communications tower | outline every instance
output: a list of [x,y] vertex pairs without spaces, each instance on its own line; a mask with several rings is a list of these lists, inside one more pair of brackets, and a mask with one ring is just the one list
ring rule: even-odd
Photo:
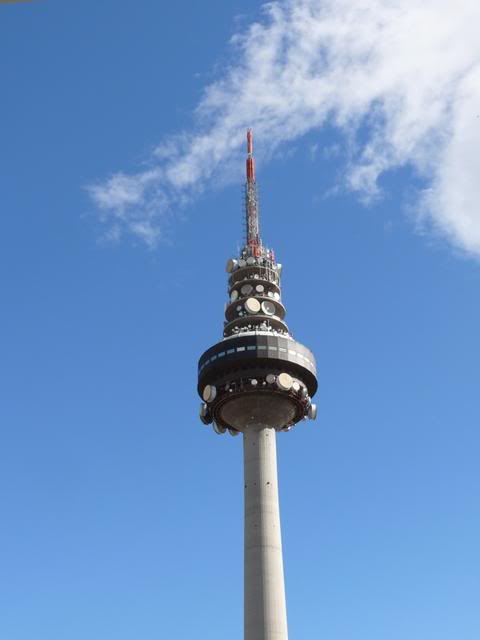
[[276,453],[276,432],[289,430],[302,419],[316,419],[316,407],[311,400],[317,389],[316,366],[313,353],[294,339],[284,320],[286,311],[281,298],[280,279],[282,267],[276,260],[273,251],[262,244],[259,227],[259,206],[256,181],[252,131],[248,129],[245,195],[246,241],[238,257],[230,259],[227,264],[228,280],[228,296],[222,340],[203,353],[198,362],[198,391],[203,401],[200,408],[200,419],[205,424],[211,424],[218,435],[227,431],[233,436],[243,434],[244,460],[244,503],[245,513],[244,548],[244,640],[284,640],[288,639],[279,507]]

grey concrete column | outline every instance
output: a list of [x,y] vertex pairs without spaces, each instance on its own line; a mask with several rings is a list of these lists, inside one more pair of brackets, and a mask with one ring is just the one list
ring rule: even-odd
[[244,640],[288,640],[281,536],[278,491],[276,451],[276,434],[274,429],[249,426],[244,433],[245,523],[244,554]]

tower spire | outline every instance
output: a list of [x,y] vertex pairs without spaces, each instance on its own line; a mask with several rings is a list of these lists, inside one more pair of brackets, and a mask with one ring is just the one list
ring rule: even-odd
[[261,246],[261,241],[259,231],[259,210],[257,188],[256,183],[255,164],[255,160],[253,156],[253,132],[250,127],[247,131],[247,148],[246,171],[245,199],[246,213],[246,244],[253,248]]

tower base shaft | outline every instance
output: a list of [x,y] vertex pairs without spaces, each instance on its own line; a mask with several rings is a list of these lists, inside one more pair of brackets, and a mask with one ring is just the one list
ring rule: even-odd
[[281,534],[278,491],[276,448],[276,434],[274,429],[250,426],[244,431],[245,527],[244,542],[245,546],[244,605],[244,640],[288,640]]

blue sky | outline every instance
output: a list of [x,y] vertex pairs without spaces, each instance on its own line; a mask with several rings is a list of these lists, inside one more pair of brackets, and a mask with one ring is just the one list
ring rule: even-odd
[[[479,431],[480,221],[476,208],[478,188],[471,146],[479,134],[478,120],[468,118],[477,102],[478,48],[447,49],[453,68],[442,67],[448,83],[422,82],[444,41],[470,43],[468,27],[478,9],[468,1],[454,21],[442,1],[422,43],[422,69],[401,65],[405,33],[420,20],[406,0],[392,19],[381,0],[358,2],[364,22],[347,13],[341,1],[324,3],[330,14],[304,17],[318,2],[276,4],[277,15],[265,15],[257,2],[159,3],[92,2],[68,3],[53,1],[0,6],[1,132],[1,282],[3,294],[0,381],[0,637],[9,640],[241,639],[242,635],[242,464],[240,439],[216,436],[197,419],[196,362],[202,351],[220,338],[226,289],[225,263],[241,241],[242,144],[245,123],[255,126],[262,209],[262,235],[284,265],[283,289],[291,330],[317,355],[319,419],[278,437],[281,502],[290,636],[295,639],[362,640],[477,640],[479,636]],[[352,64],[317,71],[332,98],[323,112],[301,68],[318,43],[304,38],[301,52],[285,42],[278,76],[265,47],[293,23],[295,28],[317,26],[330,60],[350,59]],[[371,90],[362,96],[352,83],[351,68],[370,76],[337,34],[337,22],[355,24],[377,67]],[[370,31],[371,12],[385,9],[386,35]],[[398,28],[398,51],[386,59],[382,39]],[[384,65],[399,82],[382,86]],[[299,72],[289,76],[292,58]]]

